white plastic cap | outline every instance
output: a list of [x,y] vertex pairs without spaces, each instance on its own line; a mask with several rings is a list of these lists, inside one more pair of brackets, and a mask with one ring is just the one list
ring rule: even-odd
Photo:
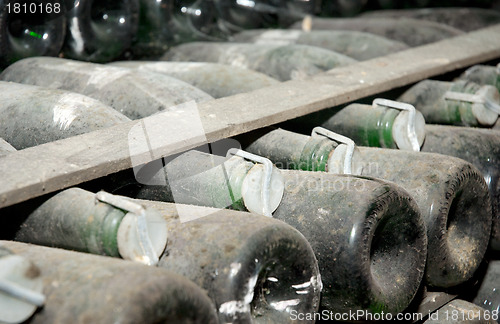
[[[11,286],[13,289],[26,291],[29,295],[39,295],[37,304],[43,304],[44,298],[41,294],[43,289],[43,284],[42,279],[38,272],[38,268],[30,261],[23,257],[18,255],[8,255],[0,258],[0,280],[2,285]],[[21,323],[30,318],[38,307],[35,303],[26,301],[21,298],[15,297],[0,290],[0,323]]]
[[[397,146],[400,150],[404,150],[413,151],[412,145],[409,136],[408,131],[408,127],[409,111],[401,111],[395,119],[393,124],[392,135],[395,142]],[[425,120],[421,112],[415,110],[415,130],[419,146],[421,147],[424,141],[425,137]]]
[[[123,259],[125,259],[148,264],[150,260],[146,260],[140,240],[137,225],[137,215],[133,213],[127,213],[122,220],[119,226],[117,238],[118,248],[120,254]],[[146,209],[146,220],[149,237],[153,248],[157,256],[161,255],[165,249],[167,242],[168,233],[166,220],[156,211],[151,209]]]
[[[472,112],[480,124],[486,126],[490,126],[494,125],[498,118],[498,113],[488,108],[482,103],[472,103]],[[489,85],[484,85],[475,93],[483,98],[487,98],[496,103],[500,103],[500,96],[498,91],[496,87]]]
[[[263,199],[263,191],[265,171],[265,166],[261,164],[255,164],[248,172],[242,183],[242,195],[245,206],[249,211],[261,215],[265,215],[265,207]],[[268,203],[269,201],[269,212],[274,212],[278,207],[281,202],[284,192],[284,180],[279,170],[273,166],[271,176],[271,182]]]

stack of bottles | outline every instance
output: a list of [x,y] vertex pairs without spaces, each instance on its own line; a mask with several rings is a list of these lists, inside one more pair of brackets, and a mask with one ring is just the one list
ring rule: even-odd
[[[455,295],[432,308],[420,318],[429,322],[455,312],[467,317],[497,320],[500,297],[497,293],[500,249],[500,83],[498,66],[473,66],[455,80],[424,80],[392,97],[335,107],[185,152],[8,207],[0,210],[0,323],[64,323],[70,321],[112,322],[291,323],[299,317],[311,323],[323,309],[335,314],[355,312],[359,321],[369,320],[373,314],[415,313],[429,294]],[[10,34],[24,28],[0,53],[4,69],[0,76],[0,90],[5,96],[0,102],[0,159],[25,149],[133,121],[167,111],[184,115],[190,103],[200,103],[308,77],[340,67],[453,36],[494,23],[500,14],[471,8],[474,18],[464,26],[460,10],[434,11],[406,10],[366,14],[358,18],[310,18],[309,14],[352,15],[364,9],[426,5],[428,1],[287,1],[173,1],[123,0],[110,4],[88,1],[66,2],[38,27],[26,27],[22,15],[7,19]],[[27,42],[23,52],[16,52],[20,42]],[[289,29],[271,29],[296,23]],[[43,51],[34,50],[43,42]]]
[[[274,33],[261,35],[253,34],[241,35],[233,38],[235,34],[250,29],[286,28],[290,26],[308,31],[312,29],[341,30],[345,32],[335,36],[345,42],[346,37],[357,37],[359,43],[366,42],[380,50],[400,50],[403,44],[415,46],[439,40],[500,22],[500,14],[491,10],[478,8],[437,8],[433,10],[382,10],[378,9],[435,6],[471,6],[488,8],[492,6],[492,0],[452,2],[444,1],[412,0],[405,1],[383,0],[358,0],[354,1],[336,0],[254,0],[250,1],[230,0],[120,0],[109,2],[86,0],[58,0],[48,3],[38,0],[6,1],[0,5],[0,31],[2,42],[0,50],[0,68],[4,68],[20,59],[35,56],[60,56],[66,58],[101,63],[132,58],[158,59],[172,46],[193,41],[223,41],[228,40],[247,41],[253,39],[259,41],[276,41]],[[279,38],[299,44],[317,45],[323,42],[324,35],[287,35]],[[344,36],[346,30],[364,32],[387,37],[400,43],[392,43],[379,38],[367,39],[368,35]],[[369,11],[361,17],[343,19],[333,19],[329,17],[358,15],[363,11]],[[336,40],[325,46],[338,51]],[[354,58],[365,57],[355,52],[355,53]]]

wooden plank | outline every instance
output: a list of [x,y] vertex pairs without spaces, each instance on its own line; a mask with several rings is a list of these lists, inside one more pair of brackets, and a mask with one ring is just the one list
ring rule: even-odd
[[[307,80],[286,82],[270,87],[208,102],[198,105],[199,120],[194,119],[189,109],[168,112],[113,127],[19,151],[0,159],[0,207],[11,205],[25,200],[87,181],[174,153],[189,149],[208,141],[213,141],[284,121],[329,107],[338,105],[408,84],[443,73],[500,57],[500,24],[450,39],[330,71]],[[156,141],[154,153],[130,151],[129,142],[130,130],[136,131],[131,137],[140,143],[140,134],[136,130],[146,128],[150,140]],[[195,123],[202,123],[204,134],[197,133]],[[151,126],[157,130],[150,132]]]

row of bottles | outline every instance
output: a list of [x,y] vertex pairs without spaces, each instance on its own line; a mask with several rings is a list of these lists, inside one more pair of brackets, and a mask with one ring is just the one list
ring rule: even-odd
[[[174,45],[190,41],[219,41],[231,39],[233,34],[248,29],[287,27],[294,23],[296,27],[307,31],[314,29],[366,31],[412,46],[420,45],[457,35],[463,32],[485,27],[500,21],[500,14],[484,9],[436,9],[432,11],[376,12],[359,18],[345,19],[315,18],[311,20],[312,15],[331,15],[335,12],[355,13],[367,0],[357,1],[298,1],[267,0],[251,1],[219,0],[202,1],[198,0],[181,1],[167,0],[122,0],[109,2],[59,0],[48,5],[38,0],[34,2],[21,1],[15,8],[13,3],[2,4],[0,11],[0,29],[2,44],[0,51],[0,67],[4,68],[22,58],[33,56],[56,56],[94,62],[107,62],[122,58],[158,58]],[[310,38],[302,36],[298,38],[299,43],[319,44],[325,36]],[[248,36],[237,36],[235,40],[248,38]],[[402,45],[391,44],[396,49]],[[370,42],[381,41],[376,38]],[[363,36],[358,42],[368,37]],[[380,43],[377,48],[384,47]]]

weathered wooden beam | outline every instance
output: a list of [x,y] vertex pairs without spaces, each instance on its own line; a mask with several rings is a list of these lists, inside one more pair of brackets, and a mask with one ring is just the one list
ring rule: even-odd
[[[286,82],[251,92],[211,101],[198,105],[195,113],[190,104],[183,108],[105,129],[19,151],[0,159],[0,207],[11,205],[25,200],[87,181],[174,153],[189,149],[209,141],[213,141],[284,121],[329,107],[338,105],[415,82],[436,75],[500,57],[500,24],[491,27],[446,40],[333,70],[307,80]],[[154,147],[154,152],[143,149],[149,145]],[[143,137],[141,129],[146,129],[147,139]]]

